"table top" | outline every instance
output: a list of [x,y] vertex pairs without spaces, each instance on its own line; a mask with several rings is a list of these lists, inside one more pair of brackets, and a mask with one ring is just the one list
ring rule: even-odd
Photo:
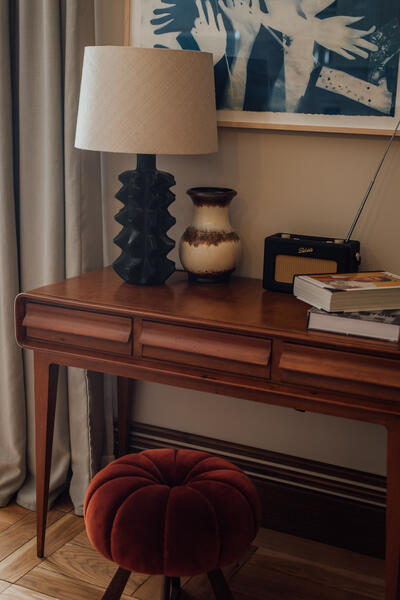
[[131,316],[140,315],[144,317],[220,328],[246,331],[262,335],[270,333],[288,332],[304,341],[308,340],[314,343],[319,341],[329,345],[349,347],[356,349],[376,350],[380,353],[400,355],[400,344],[366,338],[331,334],[307,330],[307,310],[311,307],[289,294],[269,291],[263,289],[261,280],[248,278],[232,277],[229,282],[221,284],[203,284],[188,282],[186,274],[182,272],[175,272],[163,286],[138,286],[125,283],[114,271],[112,267],[107,267],[34,290],[24,295],[35,301],[83,309],[114,313]]
[[267,291],[263,289],[261,280],[248,278],[234,277],[227,283],[215,284],[204,284],[188,282],[186,274],[182,272],[175,272],[163,286],[143,286],[127,284],[117,275],[111,267],[107,267],[37,289],[28,293],[38,299],[74,306],[79,304],[79,308],[105,310],[113,309],[121,314],[161,315],[169,315],[192,321],[208,323],[223,323],[250,329],[265,330],[291,330],[305,331],[308,306],[289,294]]

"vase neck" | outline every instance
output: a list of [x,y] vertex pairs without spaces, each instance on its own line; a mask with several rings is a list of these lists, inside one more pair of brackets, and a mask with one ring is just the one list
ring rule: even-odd
[[192,222],[192,227],[201,231],[210,231],[229,232],[233,231],[229,217],[229,206],[209,206],[211,205],[200,206],[194,205],[194,214]]

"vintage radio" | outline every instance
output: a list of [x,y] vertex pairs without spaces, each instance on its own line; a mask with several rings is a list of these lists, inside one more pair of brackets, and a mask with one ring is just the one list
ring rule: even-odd
[[361,262],[360,251],[360,242],[350,239],[361,215],[380,171],[398,130],[400,126],[400,119],[399,119],[371,181],[345,239],[340,239],[300,235],[285,233],[278,233],[265,238],[263,284],[265,289],[292,293],[294,276],[298,274],[337,273],[356,272]]
[[263,284],[265,289],[292,293],[294,276],[298,274],[333,273],[356,272],[361,262],[360,251],[360,242],[353,240],[347,240],[323,237],[307,236],[285,233],[278,233],[265,238]]

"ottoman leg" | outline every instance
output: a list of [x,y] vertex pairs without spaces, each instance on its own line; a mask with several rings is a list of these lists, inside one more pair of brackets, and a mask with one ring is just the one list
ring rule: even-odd
[[162,587],[161,591],[160,600],[170,600],[170,590],[171,578],[166,576],[164,576],[163,584]]
[[173,577],[169,577],[165,576],[161,592],[161,600],[179,600],[180,596],[180,578]]
[[120,567],[115,574],[103,596],[101,600],[119,600],[122,594],[131,573],[131,572]]
[[208,575],[216,600],[235,600],[231,592],[224,576],[220,568],[209,572]]
[[171,580],[172,585],[171,594],[171,600],[179,600],[180,596],[180,589],[181,591],[180,584],[180,578],[174,577]]

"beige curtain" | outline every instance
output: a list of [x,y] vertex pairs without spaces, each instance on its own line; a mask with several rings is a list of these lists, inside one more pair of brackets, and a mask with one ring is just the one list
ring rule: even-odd
[[[32,352],[23,352],[15,345],[13,327],[13,303],[15,294],[102,266],[102,236],[100,159],[98,153],[81,152],[73,147],[84,45],[95,44],[95,0],[0,0],[0,348],[0,506],[5,506],[16,493],[18,503],[28,508],[35,509],[34,414]],[[50,503],[67,485],[77,513],[81,513],[85,491],[94,472],[112,457],[112,416],[110,408],[105,411],[101,376],[70,368],[67,373],[61,372],[57,405],[50,490]]]

